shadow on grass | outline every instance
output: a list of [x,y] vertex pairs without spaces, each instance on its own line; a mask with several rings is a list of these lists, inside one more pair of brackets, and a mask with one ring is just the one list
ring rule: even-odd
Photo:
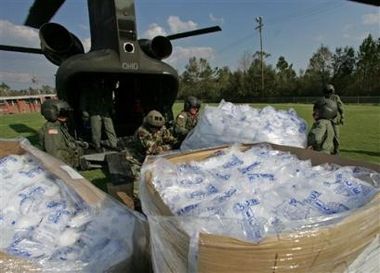
[[98,188],[107,193],[108,193],[107,186],[107,182],[110,180],[106,177],[104,178],[99,178],[93,179],[92,178],[91,183],[94,185]]
[[18,124],[11,124],[8,126],[16,132],[19,133],[23,133],[38,134],[38,131],[33,128],[30,127],[26,125],[21,123],[16,123]]
[[380,152],[367,151],[361,150],[352,150],[344,149],[340,149],[340,152],[355,153],[361,154],[365,154],[371,156],[379,156],[380,158]]
[[14,131],[20,134],[28,134],[28,136],[24,136],[34,145],[38,145],[39,141],[39,135],[37,130],[26,125],[21,123],[16,123],[18,124],[10,124],[9,127]]

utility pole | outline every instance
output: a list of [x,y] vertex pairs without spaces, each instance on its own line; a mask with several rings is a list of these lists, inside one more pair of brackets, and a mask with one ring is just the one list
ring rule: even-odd
[[254,29],[258,29],[259,30],[260,40],[260,49],[261,67],[261,82],[262,94],[264,94],[264,78],[263,61],[263,53],[262,38],[263,18],[261,15],[260,17],[256,17],[256,21],[258,24],[258,26]]

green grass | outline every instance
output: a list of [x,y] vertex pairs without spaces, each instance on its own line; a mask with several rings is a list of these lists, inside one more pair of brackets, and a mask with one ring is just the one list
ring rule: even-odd
[[[341,129],[341,157],[357,160],[365,161],[380,164],[380,107],[369,105],[345,105],[346,115],[345,120],[346,124]],[[6,138],[27,137],[33,145],[38,143],[38,131],[44,122],[43,117],[38,113],[32,113],[28,114],[21,114],[0,116],[0,138]],[[272,104],[276,109],[285,109],[294,108],[300,116],[306,120],[310,126],[312,122],[311,111],[312,113],[312,105],[300,104]],[[102,170],[89,171],[81,172],[87,179],[91,181],[101,189],[105,190],[105,185],[108,179],[106,173]],[[173,108],[175,117],[182,109],[183,103],[176,103]],[[261,108],[268,104],[252,104],[254,107]]]

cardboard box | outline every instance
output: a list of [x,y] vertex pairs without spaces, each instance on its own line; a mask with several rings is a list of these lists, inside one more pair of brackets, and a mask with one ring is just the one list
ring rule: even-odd
[[[31,155],[48,171],[64,181],[66,185],[77,193],[88,205],[100,210],[106,201],[112,199],[107,194],[93,185],[78,173],[61,161],[45,153],[29,144],[26,140],[17,141],[13,140],[0,140],[0,158],[10,154],[17,154],[19,155],[27,153]],[[146,245],[146,221],[136,217],[133,228],[134,237],[131,246],[133,249],[133,253],[128,259],[124,260],[110,268],[107,272],[136,272],[143,268],[149,268],[149,263]],[[14,273],[29,272],[43,272],[41,265],[18,257],[12,256],[0,251],[0,272],[10,272]],[[131,271],[128,271],[132,268],[135,268]]]
[[[380,232],[380,194],[377,194],[368,204],[352,213],[335,224],[307,229],[297,233],[284,233],[268,237],[261,242],[256,244],[224,236],[203,233],[199,234],[196,272],[207,273],[253,272],[268,273],[325,273],[330,272],[339,273],[344,272],[352,262],[374,239]],[[168,272],[185,272],[192,267],[189,257],[189,250],[190,238],[180,227],[181,220],[173,221],[172,214],[155,189],[151,181],[151,173],[147,170],[145,180],[147,199],[152,202],[158,211],[158,215],[153,215],[150,220],[153,249],[161,247],[162,255],[168,257],[164,259],[153,254],[155,264],[168,262],[170,256],[173,260],[174,265],[165,267],[165,269],[170,268]],[[368,168],[375,171],[380,172],[380,165],[343,159],[338,157],[299,148],[270,144],[273,149],[292,153],[302,160],[310,159],[313,165],[318,165],[324,163],[334,163],[344,166],[359,166]],[[212,156],[228,146],[217,147],[164,157],[173,163],[181,163],[192,160],[202,160]],[[252,145],[243,145],[242,149],[248,149]]]
[[[0,140],[0,158],[10,154],[17,154],[19,155],[28,153],[38,160],[44,168],[64,181],[67,185],[78,193],[89,205],[97,207],[102,205],[103,200],[107,197],[105,193],[97,188],[85,179],[77,174],[75,175],[72,169],[59,160],[30,145],[28,145],[26,141]],[[2,261],[0,265],[1,272],[17,272],[40,271],[41,269],[39,265],[17,257],[10,256],[0,251],[0,261]]]

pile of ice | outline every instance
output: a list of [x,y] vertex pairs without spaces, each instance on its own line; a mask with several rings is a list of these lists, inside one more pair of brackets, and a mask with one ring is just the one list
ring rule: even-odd
[[[192,221],[187,221],[183,228],[190,234],[196,234],[201,231],[208,233],[227,235],[255,242],[261,241],[265,236],[289,230],[294,230],[304,225],[330,218],[335,214],[342,215],[349,211],[363,206],[379,191],[380,175],[366,169],[355,167],[341,167],[332,165],[312,166],[310,161],[302,161],[290,153],[272,150],[269,145],[257,145],[244,152],[235,146],[211,158],[198,162],[194,161],[182,164],[175,165],[164,159],[156,159],[149,168],[153,173],[153,184],[174,215],[185,216]],[[364,182],[363,177],[367,178],[371,183]]]
[[104,206],[96,208],[88,206],[74,191],[69,189],[62,181],[54,177],[46,171],[29,155],[10,155],[0,159],[0,251],[37,262],[48,272],[104,272],[112,266],[128,259],[132,254],[133,233],[136,225],[136,216],[111,199],[105,201]]
[[252,143],[267,142],[275,144],[299,147],[305,148],[307,144],[307,123],[301,118],[297,114],[294,109],[284,110],[277,110],[269,105],[261,110],[252,107],[247,104],[235,105],[229,102],[222,101],[217,107],[207,106],[202,114],[196,127],[190,133],[181,145],[181,150],[187,150],[218,146],[218,145],[240,143]]

